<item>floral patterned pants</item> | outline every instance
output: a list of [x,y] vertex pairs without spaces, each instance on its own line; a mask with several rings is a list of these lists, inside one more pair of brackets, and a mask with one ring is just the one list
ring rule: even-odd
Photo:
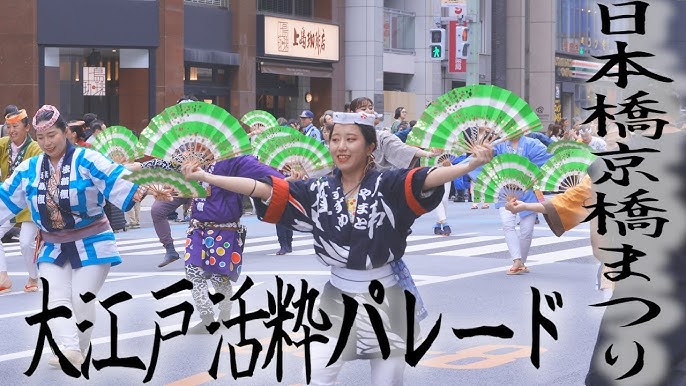
[[192,282],[193,286],[192,293],[196,309],[204,320],[210,316],[214,318],[213,304],[209,296],[207,280],[209,280],[217,293],[224,295],[224,298],[218,302],[218,307],[220,311],[220,317],[228,320],[230,314],[231,306],[232,286],[228,276],[224,275],[207,273],[201,268],[189,263],[186,267],[186,279]]

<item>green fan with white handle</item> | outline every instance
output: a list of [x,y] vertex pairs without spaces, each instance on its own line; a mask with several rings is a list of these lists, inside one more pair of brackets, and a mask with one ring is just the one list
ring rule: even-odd
[[152,118],[149,124],[141,133],[139,140],[139,149],[143,154],[148,155],[151,150],[160,139],[168,132],[193,122],[199,123],[196,127],[209,126],[213,127],[218,131],[222,133],[232,145],[232,148],[237,148],[242,149],[249,145],[249,137],[236,118],[220,107],[215,105],[203,102],[188,102],[186,103],[180,103],[169,107],[159,114]]
[[110,126],[105,129],[95,136],[93,143],[91,145],[91,149],[99,152],[112,160],[116,163],[122,164],[131,162],[141,157],[137,149],[138,139],[132,131],[122,126]]
[[293,172],[297,172],[306,176],[312,176],[315,172],[322,171],[330,171],[333,167],[333,160],[329,151],[321,142],[311,137],[300,135],[295,136],[287,136],[275,137],[262,146],[256,157],[263,163],[289,174]]
[[251,133],[259,134],[268,128],[271,128],[278,125],[276,118],[273,115],[266,111],[260,110],[252,110],[245,114],[244,114],[240,121],[252,129]]
[[579,184],[586,174],[589,166],[594,162],[597,157],[591,153],[585,150],[576,149],[557,151],[541,168],[542,175],[538,185],[538,189],[543,191],[562,192]]
[[172,196],[188,198],[203,198],[207,196],[207,192],[205,188],[201,186],[198,182],[187,180],[180,172],[158,168],[146,168],[123,176],[123,178],[134,183],[145,187],[154,195],[166,195],[167,188],[171,188],[176,193]]
[[407,139],[406,144],[423,148],[437,148],[456,154],[471,152],[474,146],[487,142],[508,140],[541,128],[541,122],[537,115],[525,101],[510,91],[491,85],[474,85],[451,90],[440,97],[426,108]]
[[514,198],[519,198],[525,192],[533,187],[543,174],[539,168],[525,157],[514,154],[500,154],[492,159],[488,164],[484,165],[478,177],[474,183],[474,202],[506,202]]
[[162,135],[158,140],[150,144],[145,150],[145,154],[177,164],[181,164],[187,161],[196,161],[203,165],[242,154],[250,154],[252,148],[247,134],[241,129],[230,136],[214,127],[202,122],[189,122],[180,124]]
[[555,154],[561,151],[568,150],[582,150],[591,153],[594,151],[590,146],[584,143],[571,140],[560,140],[552,143],[547,147],[547,152],[551,154]]

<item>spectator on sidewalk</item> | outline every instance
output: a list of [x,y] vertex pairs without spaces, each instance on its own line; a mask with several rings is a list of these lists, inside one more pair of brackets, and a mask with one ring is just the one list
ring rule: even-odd
[[312,137],[320,141],[322,140],[321,131],[312,123],[314,118],[314,114],[309,110],[305,110],[300,114],[300,118],[302,131],[306,136]]
[[406,122],[407,112],[407,110],[403,107],[397,107],[395,110],[394,115],[394,119],[395,119],[391,127],[391,132],[394,134],[398,132],[400,130],[399,127],[402,123]]

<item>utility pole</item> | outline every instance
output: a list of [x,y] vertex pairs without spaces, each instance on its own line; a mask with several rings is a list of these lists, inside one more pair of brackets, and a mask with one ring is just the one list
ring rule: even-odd
[[480,3],[480,0],[467,0],[467,19],[469,31],[468,37],[470,49],[467,58],[467,62],[466,85],[478,85],[480,82],[480,65],[479,61],[480,57],[481,39]]

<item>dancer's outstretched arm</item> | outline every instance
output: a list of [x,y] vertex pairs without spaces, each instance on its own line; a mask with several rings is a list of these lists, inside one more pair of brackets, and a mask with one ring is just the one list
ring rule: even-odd
[[479,167],[489,162],[493,156],[493,149],[491,145],[477,146],[469,162],[464,164],[458,164],[447,167],[441,167],[434,170],[426,177],[422,190],[426,191],[439,186],[441,186],[447,182],[452,181],[456,178],[466,174]]
[[190,180],[205,182],[223,189],[266,201],[271,197],[272,191],[272,187],[268,184],[250,178],[238,177],[230,177],[214,175],[202,170],[199,163],[189,163],[182,166],[181,170],[185,177]]
[[555,235],[559,237],[565,232],[573,228],[583,221],[590,213],[589,206],[594,204],[594,197],[591,178],[587,174],[579,184],[543,203],[526,203],[519,201],[511,201],[506,204],[505,208],[513,213],[517,213],[524,210],[538,212],[544,214],[544,218]]
[[512,200],[507,203],[505,207],[508,211],[514,214],[524,211],[529,211],[546,214],[546,209],[544,205],[540,203],[527,203],[517,200]]

